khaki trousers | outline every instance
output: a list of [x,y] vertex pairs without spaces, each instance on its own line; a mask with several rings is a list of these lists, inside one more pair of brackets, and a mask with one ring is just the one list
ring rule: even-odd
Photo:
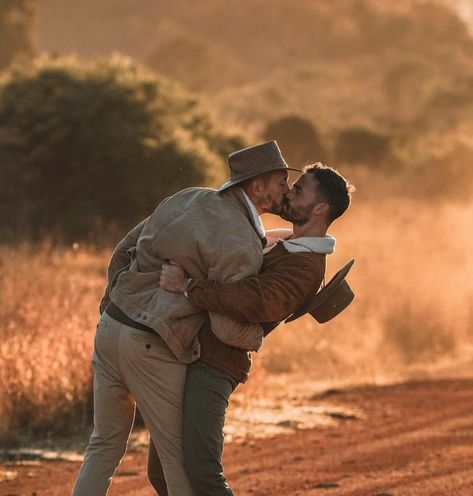
[[184,468],[182,444],[182,406],[187,366],[177,360],[159,336],[124,325],[104,313],[99,322],[95,339],[93,360],[94,376],[94,427],[84,459],[73,490],[73,496],[105,496],[111,484],[112,477],[125,454],[129,436],[133,423],[136,403],[148,428],[162,464],[170,496],[193,496]]

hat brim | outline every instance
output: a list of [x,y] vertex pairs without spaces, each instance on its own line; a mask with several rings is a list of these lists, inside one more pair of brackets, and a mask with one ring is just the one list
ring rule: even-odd
[[220,192],[228,188],[239,184],[247,180],[260,175],[268,172],[285,171],[291,171],[302,172],[304,170],[290,167],[279,167],[269,166],[263,169],[259,169],[256,171],[252,171],[247,174],[241,176],[237,178],[233,178],[220,185],[216,190]]
[[[311,313],[325,302],[335,293],[342,283],[350,270],[354,263],[354,259],[353,259],[336,273],[330,281],[317,293],[310,298],[295,312],[285,320],[286,323],[290,322],[308,313]],[[344,308],[350,303],[353,298],[352,296],[350,300],[343,308]],[[347,284],[349,292],[351,292],[351,290]]]
[[322,323],[327,322],[343,311],[353,300],[355,295],[348,284],[344,279],[331,295],[322,303],[318,305],[312,310],[308,312],[317,322]]

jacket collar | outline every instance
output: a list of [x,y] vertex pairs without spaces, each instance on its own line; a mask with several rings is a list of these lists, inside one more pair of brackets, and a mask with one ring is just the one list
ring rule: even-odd
[[260,218],[253,203],[251,201],[240,187],[232,187],[219,193],[235,207],[244,212],[244,213],[260,238],[265,239],[265,231]]
[[312,252],[312,253],[329,254],[333,253],[335,249],[336,241],[332,236],[328,235],[322,237],[307,237],[293,238],[282,241],[285,248],[289,253]]
[[281,243],[288,253],[309,253],[330,254],[335,251],[336,240],[332,236],[328,235],[323,237],[303,237],[286,239],[280,238],[278,242],[268,247],[263,251],[266,253],[280,243]]
[[249,208],[253,223],[256,228],[258,234],[261,238],[265,238],[265,229],[260,217],[255,206],[243,189],[241,191],[247,204]]

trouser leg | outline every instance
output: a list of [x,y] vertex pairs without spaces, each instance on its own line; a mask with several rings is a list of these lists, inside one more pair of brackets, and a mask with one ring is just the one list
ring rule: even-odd
[[160,460],[155,446],[152,440],[150,438],[148,457],[147,472],[148,478],[153,487],[157,491],[158,496],[168,496],[167,486],[163,469],[162,465]]
[[117,345],[119,337],[119,326],[105,314],[100,320],[96,335],[93,360],[94,376],[94,427],[81,468],[77,477],[73,491],[73,496],[101,496],[106,495],[111,484],[112,477],[126,451],[128,438],[133,424],[135,409],[134,401],[130,397],[129,392],[121,380],[118,366]]
[[121,369],[124,381],[135,400],[145,423],[149,430],[163,468],[169,496],[194,496],[184,469],[182,447],[182,421],[183,397],[187,366],[179,362],[157,334],[151,334],[122,325],[123,330],[120,343]]
[[227,484],[223,471],[222,460],[224,435],[223,431],[225,416],[229,398],[236,385],[236,381],[229,375],[199,361],[188,366],[184,400],[184,419],[183,428],[185,468],[190,482],[196,496],[232,496],[233,492]]

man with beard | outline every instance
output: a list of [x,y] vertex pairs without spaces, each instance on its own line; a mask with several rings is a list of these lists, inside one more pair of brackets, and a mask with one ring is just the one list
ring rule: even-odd
[[112,256],[108,272],[108,284],[101,306],[101,318],[97,327],[92,361],[94,370],[94,429],[73,492],[74,496],[101,496],[107,494],[114,473],[126,451],[129,434],[133,424],[136,402],[161,459],[169,494],[173,496],[189,496],[193,494],[183,466],[182,441],[182,405],[187,365],[200,357],[198,333],[204,323],[208,323],[208,331],[227,344],[254,351],[262,345],[263,331],[260,325],[238,322],[220,314],[204,312],[192,306],[184,296],[168,292],[156,286],[163,263],[170,258],[186,267],[197,277],[207,277],[223,281],[232,281],[260,272],[265,232],[258,215],[267,212],[279,214],[288,188],[287,181],[288,169],[275,140],[231,153],[229,157],[231,178],[217,190],[206,188],[188,188],[163,201],[150,217],[134,228],[118,245]]
[[[294,312],[312,295],[319,289],[325,275],[326,255],[334,251],[335,239],[327,235],[328,228],[335,219],[341,216],[349,206],[353,187],[341,175],[331,168],[320,164],[305,167],[305,172],[287,193],[281,217],[293,223],[293,233],[288,239],[281,239],[265,253],[260,274],[234,282],[224,282],[196,277],[192,274],[175,265],[165,265],[160,276],[160,286],[168,291],[184,293],[193,307],[224,314],[242,322],[269,323],[282,321]],[[233,494],[225,479],[221,462],[223,447],[223,428],[229,397],[238,383],[246,381],[251,364],[251,358],[248,352],[222,343],[206,324],[200,331],[201,355],[199,360],[188,366],[184,400],[183,439],[185,468],[195,496],[228,496]],[[160,496],[166,496],[159,458],[151,443],[147,475]],[[274,326],[268,325],[266,335]]]

